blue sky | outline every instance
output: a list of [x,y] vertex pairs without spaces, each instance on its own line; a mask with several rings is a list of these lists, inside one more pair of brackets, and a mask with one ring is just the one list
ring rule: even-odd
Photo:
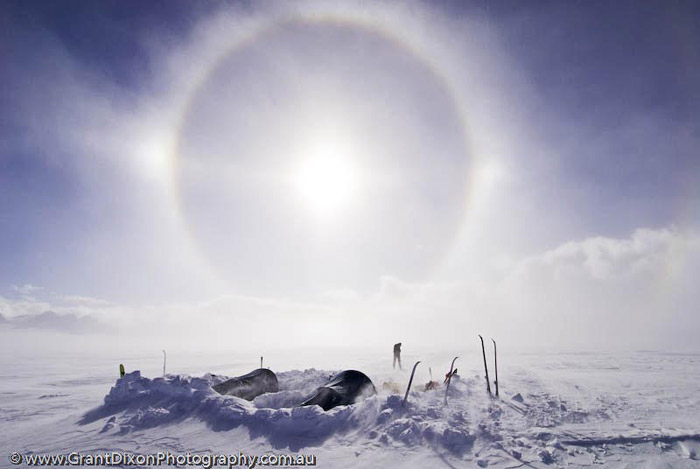
[[[696,2],[342,2],[3,2],[0,23],[0,260],[0,292],[7,316],[51,310],[102,315],[63,297],[95,298],[110,302],[122,314],[144,319],[146,305],[178,309],[227,297],[245,311],[251,298],[294,311],[310,304],[335,311],[392,311],[395,293],[432,298],[414,311],[417,316],[452,298],[444,317],[456,317],[461,309],[479,309],[477,323],[487,324],[492,314],[512,319],[528,309],[532,322],[557,320],[536,312],[551,307],[594,325],[597,311],[621,311],[621,323],[637,314],[690,316],[697,297],[687,286],[697,269],[697,238],[700,227],[700,90],[700,9]],[[634,290],[664,291],[663,300],[636,302]],[[553,270],[548,275],[523,274],[543,263]],[[554,292],[549,306],[540,304],[539,291]],[[41,286],[41,293],[19,294],[24,285]],[[332,15],[333,21],[313,23],[313,15]],[[684,335],[672,326],[664,338]],[[656,340],[650,323],[647,341]],[[270,318],[285,314],[272,307]]]

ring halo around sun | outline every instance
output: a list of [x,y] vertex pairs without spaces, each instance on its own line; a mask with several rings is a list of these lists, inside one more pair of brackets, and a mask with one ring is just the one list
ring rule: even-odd
[[417,278],[429,271],[452,245],[464,215],[471,161],[462,117],[449,87],[430,65],[395,38],[361,24],[294,20],[274,27],[221,58],[192,97],[182,122],[178,143],[177,188],[183,220],[203,254],[225,277],[251,291],[267,289],[292,270],[298,283],[286,281],[283,290],[341,285],[362,289],[387,273],[401,271],[405,279]]

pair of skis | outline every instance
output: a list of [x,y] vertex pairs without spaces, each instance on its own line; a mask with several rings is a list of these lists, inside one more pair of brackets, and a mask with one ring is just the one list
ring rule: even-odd
[[[417,361],[414,365],[411,373],[409,381],[404,398],[402,403],[402,407],[405,407],[407,402],[408,397],[412,384],[416,369],[420,361]],[[444,399],[445,406],[447,403],[447,398],[452,376],[453,375],[454,365],[455,361],[460,357],[455,357],[452,361],[450,370],[448,375]],[[431,373],[431,383],[432,381],[432,371]]]
[[[482,352],[485,370],[485,375],[487,390],[488,394],[492,394],[488,372],[488,368],[483,337],[479,335],[480,341],[481,339]],[[498,372],[497,369],[497,346],[495,340],[491,339],[493,343],[494,347],[494,358],[495,380],[495,396],[498,397],[499,395]]]
[[[479,334],[481,342],[483,359],[484,363],[487,392],[491,395],[492,393],[488,371],[488,367],[487,362],[483,337]],[[495,340],[491,339],[493,343],[494,349],[495,392],[495,396],[499,398],[499,388],[497,362],[497,345]],[[419,361],[414,364],[404,398],[402,404],[405,408],[416,369],[420,361]],[[444,402],[446,406],[447,400],[454,364],[458,357],[455,357],[452,361],[450,371],[448,374],[448,378],[445,391]],[[261,358],[261,368],[262,366],[262,356]]]

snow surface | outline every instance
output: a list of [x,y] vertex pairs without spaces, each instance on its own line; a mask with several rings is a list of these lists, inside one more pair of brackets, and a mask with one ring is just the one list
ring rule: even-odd
[[[210,385],[256,368],[256,360],[227,362],[225,357],[167,355],[171,373],[162,378],[157,354],[127,360],[58,358],[14,359],[3,357],[0,381],[0,447],[7,455],[14,450],[24,453],[129,451],[141,454],[158,451],[190,452],[315,454],[320,467],[583,467],[601,465],[613,467],[700,467],[700,355],[647,352],[620,354],[584,353],[507,353],[499,357],[500,399],[486,394],[480,350],[462,351],[456,365],[459,374],[451,383],[446,406],[444,385],[426,393],[424,386],[429,380],[428,367],[432,368],[433,378],[441,383],[452,357],[446,354],[407,355],[405,365],[421,359],[407,407],[401,405],[410,370],[392,370],[390,356],[354,356],[347,353],[282,353],[265,359],[278,376],[280,392],[263,395],[251,402],[213,392]],[[293,405],[343,368],[359,369],[372,378],[379,394],[357,404],[323,411],[317,406],[297,408]],[[120,361],[130,371],[124,378],[115,379]],[[322,369],[294,369],[304,362]],[[4,456],[0,467],[12,467]]]

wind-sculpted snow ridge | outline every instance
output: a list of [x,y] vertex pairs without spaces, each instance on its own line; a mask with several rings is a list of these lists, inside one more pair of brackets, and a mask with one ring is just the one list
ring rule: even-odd
[[338,407],[326,412],[317,406],[292,407],[305,397],[308,392],[323,384],[333,372],[308,371],[279,373],[281,391],[260,396],[251,402],[230,396],[222,396],[213,391],[210,387],[226,378],[210,375],[202,377],[172,376],[150,379],[141,376],[137,370],[118,380],[100,406],[86,413],[79,423],[84,424],[107,418],[101,432],[122,434],[180,422],[191,417],[205,422],[213,431],[225,431],[242,426],[247,427],[252,438],[265,437],[275,448],[288,448],[294,451],[304,447],[317,446],[336,434],[355,435],[368,441],[375,440],[382,444],[398,443],[410,446],[426,443],[435,443],[456,454],[460,454],[472,447],[475,437],[469,433],[464,416],[457,412],[445,421],[443,410],[432,404],[417,407],[412,405],[406,410],[402,409],[400,396],[373,396],[355,405]]
[[[312,369],[277,373],[281,391],[262,395],[249,402],[236,397],[220,395],[210,388],[228,377],[208,374],[200,377],[173,375],[152,379],[142,377],[137,370],[118,380],[105,397],[102,405],[86,413],[79,422],[85,424],[104,420],[100,431],[105,437],[120,436],[192,420],[202,421],[213,432],[224,432],[239,428],[246,429],[251,439],[259,439],[275,449],[297,451],[309,447],[349,445],[358,450],[385,451],[428,450],[437,455],[486,467],[569,465],[580,467],[617,461],[634,453],[636,448],[645,453],[671,452],[684,461],[694,462],[700,450],[697,431],[679,429],[639,428],[629,423],[639,410],[622,397],[591,395],[576,401],[549,390],[532,377],[527,377],[527,386],[517,385],[522,392],[510,392],[510,386],[501,387],[501,399],[490,397],[483,388],[483,377],[476,374],[469,378],[455,377],[449,390],[448,405],[444,403],[444,386],[427,393],[419,383],[413,387],[406,406],[402,406],[403,396],[387,390],[354,405],[337,407],[325,412],[318,406],[296,407],[309,393],[326,382],[335,372]],[[628,422],[621,426],[618,421]]]
[[[162,378],[149,379],[141,376],[139,371],[135,371],[118,380],[104,400],[103,405],[85,414],[79,423],[85,424],[109,417],[101,432],[115,431],[121,434],[179,422],[189,418],[195,418],[204,422],[214,431],[225,431],[244,425],[250,430],[251,436],[264,436],[276,447],[288,447],[292,449],[319,444],[342,428],[358,427],[365,416],[372,413],[372,402],[356,409],[348,407],[327,413],[316,407],[289,408],[304,397],[304,390],[284,390],[277,393],[263,395],[250,402],[231,396],[221,396],[210,387],[227,378],[209,375],[200,378],[183,376],[169,376]],[[297,376],[295,382],[303,388],[308,388],[308,381],[318,381],[317,387],[322,384],[326,375],[311,372],[304,376]]]

